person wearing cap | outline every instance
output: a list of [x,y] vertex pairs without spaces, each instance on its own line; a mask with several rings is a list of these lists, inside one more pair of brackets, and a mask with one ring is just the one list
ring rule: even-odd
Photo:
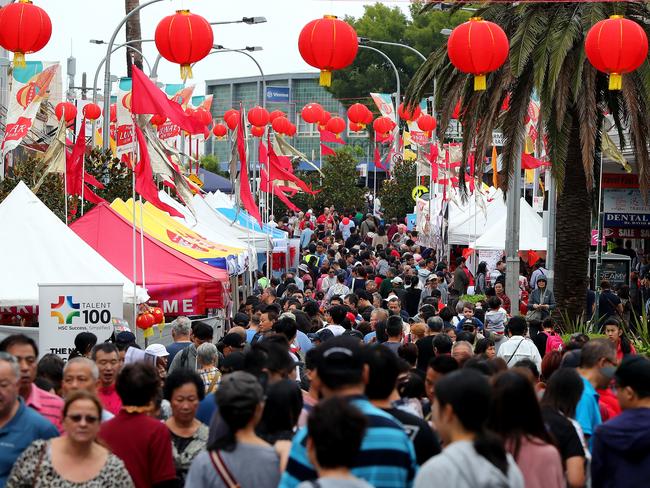
[[310,287],[313,283],[313,279],[311,275],[309,267],[304,263],[303,263],[298,266],[298,274],[303,283],[302,291],[304,292],[306,288]]
[[225,358],[233,352],[242,352],[244,348],[245,342],[239,333],[231,332],[226,334],[223,338],[219,343],[217,347]]
[[[356,464],[351,469],[352,474],[366,481],[376,488],[403,487],[411,487],[417,468],[417,464],[413,444],[401,426],[392,416],[371,404],[365,396],[365,387],[368,382],[368,368],[365,364],[362,347],[357,339],[349,337],[336,337],[319,346],[314,379],[320,397],[324,399],[336,397],[348,399],[351,404],[360,410],[367,420],[367,427]],[[294,437],[287,467],[280,481],[279,488],[294,488],[303,481],[314,480],[318,477],[314,464],[308,455],[306,442],[309,435],[308,426],[299,430]]]
[[167,350],[169,354],[168,363],[170,366],[176,354],[191,344],[190,333],[191,335],[191,323],[190,319],[184,316],[179,316],[171,322],[171,332],[173,343],[167,346]]
[[168,360],[169,354],[166,348],[161,344],[151,344],[145,349],[145,353],[155,356],[156,360],[155,365],[159,375],[161,382],[161,387],[164,383],[165,379],[167,375],[168,364]]
[[391,281],[392,289],[389,293],[387,298],[390,298],[392,294],[397,297],[401,300],[405,297],[406,290],[404,286],[404,279],[399,276],[395,276]]
[[274,448],[257,436],[255,429],[261,418],[264,404],[264,392],[262,386],[252,374],[240,371],[223,376],[221,386],[214,395],[218,406],[220,428],[214,437],[208,444],[208,450],[200,453],[194,460],[187,475],[185,486],[195,488],[230,488],[234,487],[277,488],[280,476],[279,457]]
[[543,320],[550,315],[555,308],[556,304],[553,291],[547,288],[547,279],[545,275],[542,274],[537,277],[536,287],[531,294],[528,301],[527,308],[529,312],[533,312],[534,317],[527,317],[530,321],[530,318],[534,318],[538,320]]
[[641,356],[625,358],[615,373],[616,394],[623,413],[596,428],[593,438],[591,473],[593,487],[626,487],[647,486],[650,469],[650,360]]

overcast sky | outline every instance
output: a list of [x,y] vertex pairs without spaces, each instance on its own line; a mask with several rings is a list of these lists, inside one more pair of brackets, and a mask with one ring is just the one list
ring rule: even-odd
[[[300,57],[297,47],[297,39],[301,28],[309,21],[327,14],[360,16],[363,12],[363,6],[374,2],[359,0],[164,0],[141,10],[142,36],[146,39],[152,39],[158,21],[178,9],[187,8],[212,22],[240,19],[245,16],[264,16],[269,21],[265,24],[253,25],[238,24],[221,26],[215,26],[215,43],[230,48],[241,48],[245,46],[262,46],[264,51],[253,53],[267,74],[312,70]],[[106,47],[88,43],[90,39],[102,39],[108,41],[113,31],[124,15],[124,0],[35,0],[34,3],[45,9],[52,19],[53,33],[49,44],[39,53],[28,55],[26,59],[36,59],[61,62],[65,73],[65,60],[71,53],[77,60],[76,85],[81,85],[81,72],[87,72],[88,84],[92,86],[94,74],[100,61],[106,53]],[[195,93],[204,94],[204,80],[242,76],[256,75],[258,71],[253,63],[244,56],[234,53],[213,54],[194,68],[194,82],[198,85]],[[179,67],[163,60],[159,69],[159,80],[168,83],[180,82]],[[120,50],[115,53],[112,59],[112,73],[122,77],[125,73],[125,52]],[[145,56],[153,63],[157,54],[154,43],[148,43],[143,46]],[[409,1],[397,0],[382,3],[399,6],[407,11]],[[125,42],[124,27],[116,40]],[[102,73],[98,83],[102,85]]]

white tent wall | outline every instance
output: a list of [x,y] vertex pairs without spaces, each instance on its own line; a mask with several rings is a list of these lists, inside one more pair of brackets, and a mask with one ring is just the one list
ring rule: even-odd
[[489,228],[499,221],[506,213],[506,207],[501,189],[490,188],[485,194],[476,194],[469,197],[465,203],[458,195],[449,204],[448,245],[468,245],[479,237]]
[[[531,207],[524,198],[520,198],[520,229],[519,250],[524,251],[530,250],[541,251],[546,251],[547,247],[547,238],[543,236],[543,220]],[[477,239],[468,245],[475,250],[501,250],[505,249],[507,215],[504,213],[501,219],[493,225],[488,225],[484,233]]]
[[149,298],[144,289],[137,287],[134,294],[134,286],[132,282],[78,236],[37,198],[24,183],[20,182],[0,205],[0,225],[5,230],[0,241],[0,268],[2,275],[0,282],[0,307],[38,305],[39,299],[38,283],[123,283],[123,299],[125,303],[144,302]]

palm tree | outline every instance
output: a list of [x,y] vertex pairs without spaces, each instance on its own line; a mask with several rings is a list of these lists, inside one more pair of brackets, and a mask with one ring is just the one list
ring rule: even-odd
[[[647,61],[635,72],[624,76],[622,91],[609,91],[607,76],[595,70],[585,57],[584,38],[593,24],[614,14],[620,14],[639,23],[649,33],[650,10],[644,1],[608,3],[490,3],[481,7],[476,15],[501,25],[510,41],[510,57],[501,68],[488,76],[487,90],[475,92],[470,77],[456,70],[448,59],[445,46],[431,54],[415,75],[407,90],[407,102],[412,105],[431,88],[434,78],[438,84],[436,106],[441,108],[438,135],[443,137],[456,103],[462,99],[463,157],[466,164],[471,150],[483,155],[491,145],[493,128],[500,128],[504,136],[503,161],[505,170],[511,175],[524,138],[524,121],[533,91],[539,96],[541,106],[538,131],[547,133],[549,154],[553,174],[558,184],[555,271],[555,293],[561,308],[572,317],[578,317],[585,308],[590,231],[600,168],[599,160],[601,125],[605,112],[611,115],[623,146],[628,136],[634,153],[642,191],[650,187],[650,160],[648,149],[650,122],[650,67]],[[501,113],[502,103],[509,93],[509,109]],[[424,11],[435,7],[436,1],[424,7]],[[508,178],[503,178],[502,186],[507,190]],[[463,3],[455,2],[454,8],[462,7]]]
[[[126,27],[126,41],[138,40],[142,38],[141,33],[140,12],[137,12],[127,20]],[[126,48],[127,72],[127,76],[131,78],[132,72],[132,64],[134,64],[140,69],[144,68],[142,58],[139,52]],[[127,14],[139,6],[139,0],[125,0],[125,13]],[[136,42],[136,43],[129,44],[139,51],[143,50],[140,42]]]

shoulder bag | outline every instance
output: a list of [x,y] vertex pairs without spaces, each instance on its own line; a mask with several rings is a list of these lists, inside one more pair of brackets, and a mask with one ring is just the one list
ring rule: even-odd
[[222,458],[219,451],[210,450],[209,455],[212,463],[217,473],[220,477],[227,488],[241,488],[239,484],[227,467]]

